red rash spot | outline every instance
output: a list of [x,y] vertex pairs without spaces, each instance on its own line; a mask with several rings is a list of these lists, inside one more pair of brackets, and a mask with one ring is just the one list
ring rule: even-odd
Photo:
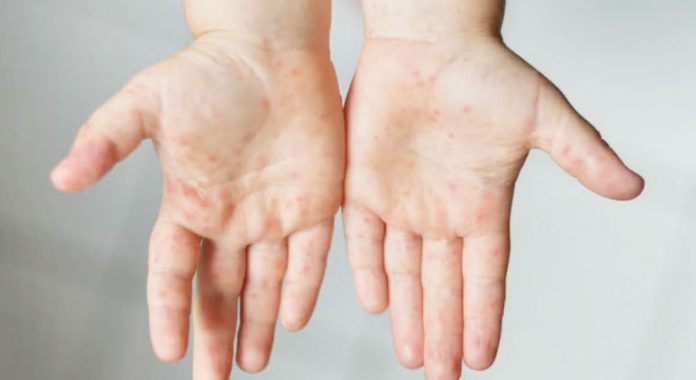
[[479,333],[480,334],[476,334],[475,337],[474,344],[477,349],[481,349],[485,347],[484,346],[483,336]]
[[472,107],[468,105],[465,105],[462,107],[462,111],[467,114],[472,112],[473,111]]
[[212,154],[207,156],[207,161],[213,163],[218,161],[218,157],[215,155]]
[[156,297],[161,300],[166,299],[167,295],[168,297],[168,292],[166,288],[161,288],[157,290],[157,294]]
[[494,249],[491,251],[491,255],[495,258],[502,257],[504,254],[504,250],[501,248],[497,248],[499,249]]
[[308,208],[308,202],[307,198],[302,196],[297,196],[299,197],[296,197],[295,201],[299,210],[302,212],[306,212],[306,211]]
[[484,209],[479,209],[476,213],[475,217],[476,219],[476,223],[478,224],[482,223],[489,218],[489,213]]
[[448,138],[450,139],[454,139],[454,134],[452,133],[448,133]]
[[175,233],[171,234],[171,240],[178,246],[184,246],[188,242],[187,238],[188,239],[186,235],[180,232]]
[[262,108],[266,109],[270,108],[270,101],[266,98],[264,98],[259,101],[259,104]]
[[547,136],[542,136],[540,137],[539,138],[539,142],[541,146],[548,147],[552,145],[551,140],[551,138]]
[[153,254],[154,256],[152,260],[153,264],[155,264],[160,263],[163,259],[162,254],[158,252],[160,252],[160,250],[156,250]]
[[289,75],[292,77],[294,77],[298,76],[301,72],[302,71],[298,68],[294,68],[289,71]]
[[189,221],[193,221],[197,220],[197,215],[189,210],[184,210],[183,213],[184,218]]
[[176,142],[181,145],[187,145],[189,141],[188,140],[186,137],[180,137],[176,139]]
[[309,265],[303,265],[302,270],[303,275],[306,276],[310,273],[312,269],[311,268]]
[[140,110],[136,108],[133,108],[130,110],[130,114],[131,120],[137,120],[141,119],[141,115]]
[[182,186],[182,193],[186,198],[193,199],[193,198],[197,199],[199,197],[198,196],[194,189],[190,187],[186,186]]
[[277,218],[269,218],[266,223],[266,227],[269,229],[274,229],[280,226],[280,220]]
[[574,160],[573,164],[574,170],[578,170],[584,166],[585,164],[585,162],[583,158],[579,158],[575,160]]
[[564,145],[561,151],[561,155],[562,157],[566,157],[570,154],[571,148],[571,146],[569,145]]
[[197,206],[202,208],[206,208],[210,207],[210,201],[206,199],[201,197],[195,189],[189,186],[182,185],[181,190],[181,194],[188,200]]
[[438,110],[433,110],[429,113],[428,117],[429,121],[434,122],[438,121],[441,115],[440,111]]
[[528,132],[533,132],[535,128],[536,122],[536,121],[532,119],[528,119],[530,120],[527,120],[524,126],[525,131]]
[[450,191],[450,192],[455,193],[458,191],[459,187],[455,182],[449,182],[447,185],[447,186]]
[[258,156],[257,161],[258,162],[261,164],[266,164],[264,163],[268,162],[268,156],[264,154]]
[[264,50],[270,50],[272,46],[271,45],[270,41],[268,39],[264,39],[261,44],[261,45]]

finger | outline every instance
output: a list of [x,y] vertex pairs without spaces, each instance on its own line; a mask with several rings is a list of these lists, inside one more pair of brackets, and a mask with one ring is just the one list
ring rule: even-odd
[[200,238],[195,234],[176,224],[160,219],[156,224],[151,235],[147,292],[151,338],[155,353],[163,361],[174,361],[179,360],[185,355],[188,344],[190,311],[191,307],[192,279],[195,273],[200,247]]
[[575,177],[585,186],[598,194],[612,199],[623,200],[633,199],[641,193],[644,186],[644,180],[640,176],[628,168],[601,137],[597,130],[575,111],[560,91],[551,84],[545,82],[540,91],[538,110],[538,126],[533,141],[535,146],[548,152],[552,157],[562,168]]
[[288,238],[288,265],[281,303],[281,321],[284,328],[291,331],[301,330],[308,322],[314,310],[318,297],[321,284],[323,280],[328,255],[332,238],[333,226],[333,218],[315,226],[296,232]]
[[263,370],[267,365],[270,357],[279,307],[281,287],[287,264],[287,245],[285,240],[255,243],[247,250],[247,275],[242,295],[241,318],[238,341],[237,362],[240,368],[245,371],[254,373]]
[[485,370],[493,364],[497,353],[501,334],[501,327],[505,297],[505,279],[507,270],[509,254],[509,238],[507,232],[494,232],[470,237],[464,240],[463,257],[463,278],[464,304],[463,308],[464,322],[464,360],[471,369],[478,370]]
[[388,226],[386,231],[384,247],[385,255],[385,266],[389,283],[389,298],[394,344],[400,361],[405,367],[413,369],[421,367],[423,363],[423,313],[421,275],[421,253],[422,243],[420,237],[392,226]]
[[237,317],[238,300],[244,280],[246,252],[242,249],[226,249],[208,241],[204,245],[199,265],[196,298],[194,304],[194,341],[193,376],[195,380],[208,379],[219,380],[228,379],[232,366]]
[[73,146],[67,157],[55,167],[51,174],[51,179],[55,187],[62,191],[76,191],[81,190],[94,184],[99,180],[118,162],[126,158],[131,152],[135,150],[146,135],[147,126],[153,112],[151,91],[148,86],[143,85],[143,80],[137,78],[95,112],[88,121],[80,130]]
[[388,301],[387,280],[384,265],[383,251],[385,228],[384,224],[376,215],[354,206],[346,205],[343,209],[343,217],[346,240],[346,247],[359,300],[367,311],[373,313],[381,313],[388,307]]
[[428,239],[423,240],[422,276],[424,301],[425,347],[424,358],[425,372],[428,380],[458,380],[461,374],[462,352],[462,282],[461,265],[462,247],[461,240],[448,241]]

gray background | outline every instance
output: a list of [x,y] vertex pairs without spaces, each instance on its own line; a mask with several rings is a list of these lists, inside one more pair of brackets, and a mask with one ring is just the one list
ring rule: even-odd
[[[636,0],[510,0],[504,34],[511,47],[553,79],[634,168],[647,177],[645,195],[633,203],[613,203],[587,192],[540,153],[532,154],[519,183],[513,214],[513,249],[504,337],[498,363],[484,374],[465,373],[467,379],[696,379],[696,233],[696,74],[696,2],[685,0],[642,1]],[[59,195],[48,185],[48,171],[68,148],[75,131],[88,114],[139,69],[179,49],[190,39],[178,1],[2,0],[0,8],[0,380],[67,379],[189,379],[190,358],[177,365],[159,364],[151,353],[147,333],[144,284],[148,235],[157,210],[160,184],[156,159],[148,143],[96,188],[74,196]],[[318,310],[308,330],[296,335],[280,332],[270,368],[257,379],[422,379],[422,372],[401,369],[394,358],[387,316],[371,317],[362,312],[354,296],[340,229],[337,233]],[[344,92],[347,88],[362,44],[360,11],[356,1],[337,1],[332,49]],[[252,378],[237,371],[236,379]]]

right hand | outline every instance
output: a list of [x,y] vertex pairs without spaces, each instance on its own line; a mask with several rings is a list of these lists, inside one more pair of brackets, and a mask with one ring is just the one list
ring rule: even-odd
[[148,284],[148,299],[152,342],[157,356],[166,361],[180,360],[187,350],[192,296],[192,280],[197,272],[197,292],[194,304],[194,379],[228,379],[232,367],[238,308],[241,304],[237,359],[240,368],[252,372],[263,370],[269,360],[277,316],[288,330],[300,330],[308,321],[316,303],[332,235],[333,219],[342,199],[345,145],[341,102],[335,74],[326,49],[293,49],[275,50],[240,42],[225,32],[204,33],[186,50],[136,76],[122,91],[98,110],[81,129],[71,151],[52,173],[52,182],[61,191],[83,190],[99,181],[117,162],[126,158],[145,139],[152,139],[162,167],[164,187],[160,214],[151,237]]

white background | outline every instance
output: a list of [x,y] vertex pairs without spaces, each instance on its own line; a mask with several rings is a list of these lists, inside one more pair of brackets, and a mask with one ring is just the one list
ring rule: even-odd
[[[465,373],[464,379],[668,380],[696,378],[696,73],[696,2],[687,0],[510,0],[504,32],[510,46],[555,81],[630,165],[647,178],[644,196],[632,203],[614,203],[589,193],[541,153],[532,153],[518,185],[513,213],[513,248],[503,342],[498,362],[489,373]],[[64,154],[81,122],[135,72],[184,46],[190,40],[178,1],[3,0],[0,4],[0,380],[79,379],[190,379],[190,357],[178,365],[159,364],[150,352],[145,305],[146,250],[149,232],[157,211],[160,185],[157,163],[148,143],[96,188],[72,197],[53,192],[47,179],[51,166]],[[387,316],[371,317],[362,312],[355,298],[340,229],[336,237],[320,302],[310,329],[296,335],[280,332],[270,368],[257,379],[385,380],[422,379],[422,372],[400,369],[393,353]],[[357,0],[336,1],[332,49],[344,94],[352,75],[362,41],[361,18]],[[236,379],[251,379],[237,370]]]

